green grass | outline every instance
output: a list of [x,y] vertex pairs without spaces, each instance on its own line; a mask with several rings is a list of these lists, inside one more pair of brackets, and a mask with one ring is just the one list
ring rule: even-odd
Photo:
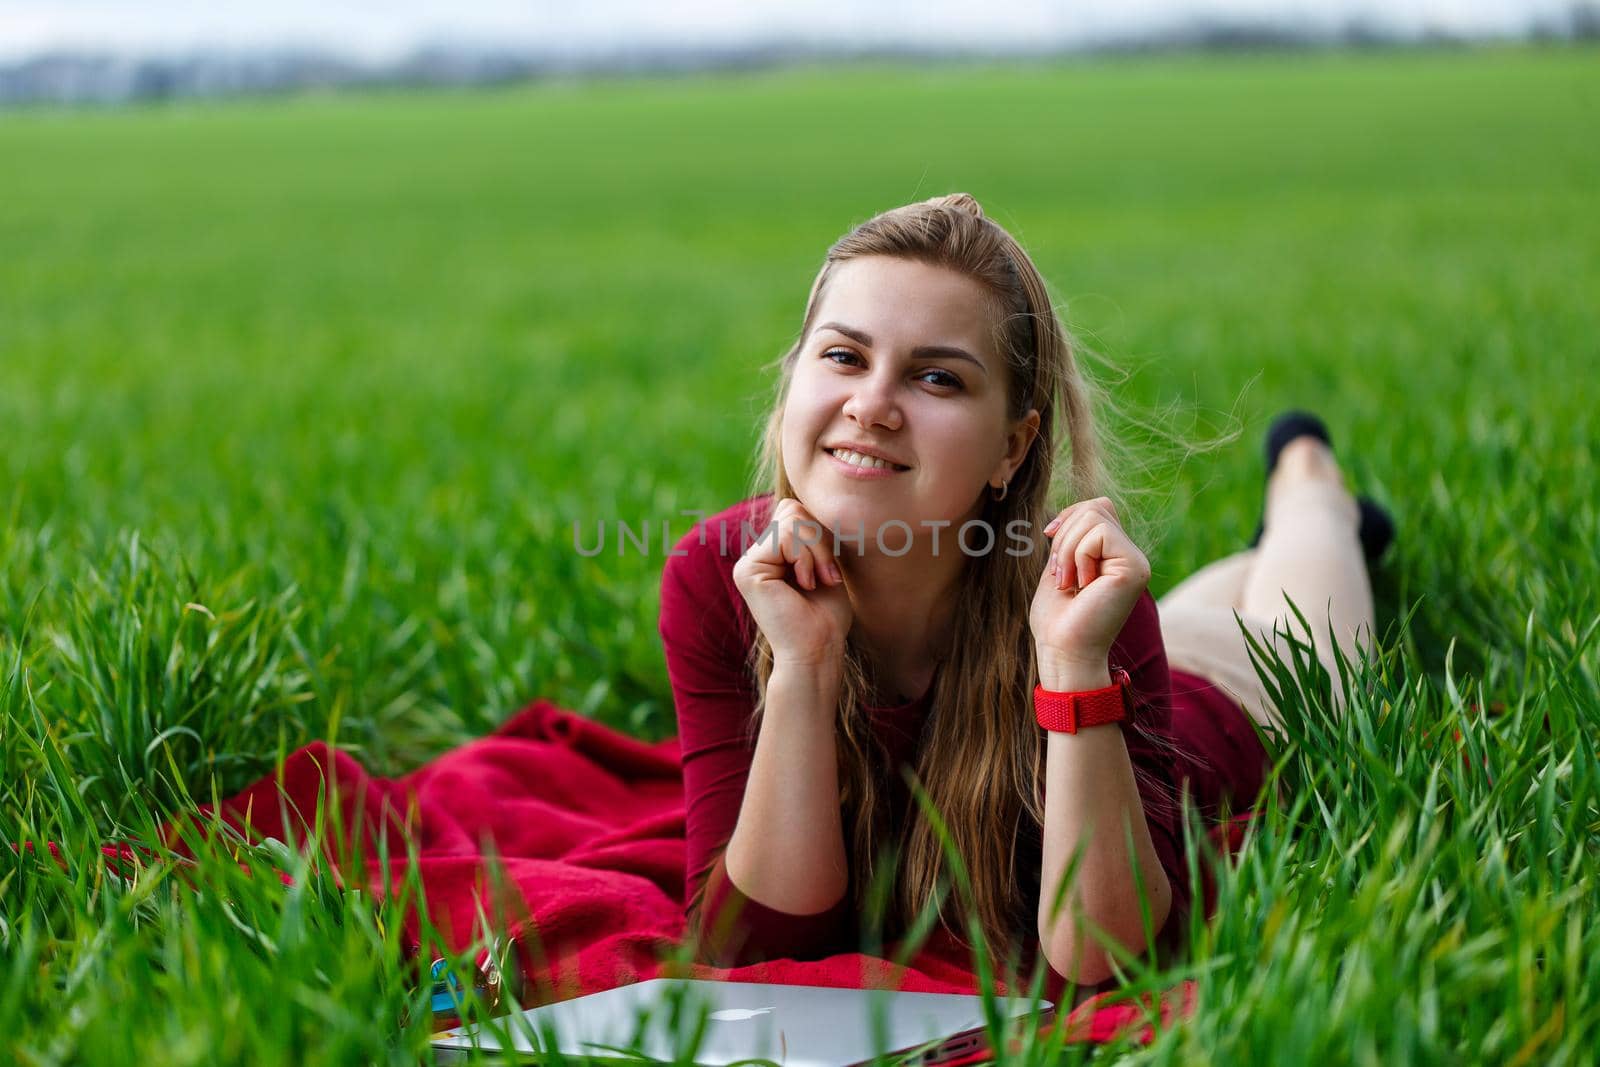
[[[1111,381],[1142,463],[1128,471],[1158,592],[1250,536],[1260,503],[1259,428],[1279,408],[1308,403],[1327,414],[1354,482],[1393,507],[1401,538],[1379,585],[1383,656],[1353,682],[1354,712],[1342,722],[1299,700],[1282,769],[1296,799],[1264,817],[1182,973],[1202,977],[1199,1017],[1146,1049],[1107,1050],[1148,1062],[1587,1062],[1600,1041],[1600,786],[1595,755],[1600,513],[1593,379],[1600,362],[1600,67],[1589,50],[1104,61],[1010,68],[802,70],[759,75],[0,116],[0,831],[10,843],[57,841],[68,865],[0,849],[0,1046],[21,1063],[416,1062],[426,1038],[400,1026],[422,1004],[397,940],[398,912],[334,884],[326,867],[245,846],[255,865],[284,864],[293,881],[246,877],[225,847],[202,848],[195,868],[158,861],[125,883],[104,872],[100,843],[142,837],[173,811],[238,789],[305,741],[333,738],[379,772],[397,772],[484,731],[539,694],[651,739],[675,729],[654,619],[661,552],[584,559],[572,551],[571,523],[722,508],[741,494],[766,381],[757,368],[789,342],[823,249],[850,224],[891,205],[959,188],[972,192],[1030,248]],[[1182,441],[1220,437],[1221,446],[1186,458]]]

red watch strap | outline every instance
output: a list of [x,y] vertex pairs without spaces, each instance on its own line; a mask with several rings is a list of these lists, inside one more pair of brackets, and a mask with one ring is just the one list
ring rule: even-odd
[[1052,732],[1075,733],[1084,728],[1115,722],[1131,721],[1132,715],[1132,702],[1128,691],[1131,680],[1126,670],[1114,669],[1112,685],[1092,691],[1062,692],[1052,691],[1036,685],[1034,695],[1036,719],[1041,727]]

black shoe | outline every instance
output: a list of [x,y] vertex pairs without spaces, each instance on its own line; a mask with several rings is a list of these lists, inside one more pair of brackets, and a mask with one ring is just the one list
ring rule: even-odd
[[1326,426],[1318,416],[1308,411],[1292,410],[1278,415],[1269,427],[1265,440],[1266,475],[1269,479],[1274,472],[1281,452],[1288,443],[1301,436],[1310,436],[1319,440],[1332,449],[1332,443]]
[[1358,501],[1360,509],[1359,535],[1368,566],[1377,564],[1384,556],[1395,537],[1396,531],[1394,521],[1389,511],[1368,496],[1359,496]]
[[[1312,436],[1332,448],[1331,440],[1326,426],[1318,416],[1310,412],[1293,410],[1277,416],[1267,431],[1264,448],[1268,479],[1274,473],[1281,451],[1291,441],[1301,436]],[[1357,498],[1360,513],[1359,534],[1367,564],[1377,564],[1394,540],[1395,527],[1391,514],[1373,499],[1364,495]],[[1251,548],[1257,546],[1264,532],[1264,518],[1257,521],[1258,525],[1250,544]]]

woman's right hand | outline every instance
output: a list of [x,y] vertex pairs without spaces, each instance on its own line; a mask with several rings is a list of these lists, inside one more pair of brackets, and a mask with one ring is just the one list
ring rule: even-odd
[[[733,578],[760,629],[769,641],[775,661],[811,665],[835,664],[842,661],[846,636],[855,616],[840,566],[830,548],[828,532],[796,498],[781,498],[773,507],[769,525],[735,564]],[[779,525],[776,538],[771,532],[772,523]]]

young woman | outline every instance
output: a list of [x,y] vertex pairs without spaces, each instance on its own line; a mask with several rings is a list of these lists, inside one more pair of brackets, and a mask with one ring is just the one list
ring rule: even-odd
[[[1358,527],[1361,516],[1314,416],[1276,423],[1260,544],[1189,577],[1157,606],[1146,589],[1151,567],[1120,524],[1096,436],[1090,393],[1036,268],[1018,244],[963,193],[891,210],[858,226],[833,245],[811,289],[798,342],[778,361],[779,385],[767,423],[755,495],[701,522],[675,546],[663,572],[660,626],[678,717],[686,788],[688,919],[704,959],[726,967],[773,957],[813,959],[899,938],[926,908],[961,943],[975,915],[1000,971],[1041,951],[1055,975],[1050,987],[1098,985],[1113,974],[1102,937],[1142,952],[1149,936],[1174,941],[1189,903],[1178,798],[1185,788],[1203,813],[1252,803],[1263,784],[1266,757],[1249,719],[1270,727],[1276,713],[1256,676],[1235,612],[1269,644],[1311,640],[1331,670],[1333,640],[1352,658],[1372,632],[1372,600]],[[955,893],[937,831],[910,793],[913,770],[971,878],[970,900]],[[1286,597],[1324,625],[1317,636],[1294,631]]]

